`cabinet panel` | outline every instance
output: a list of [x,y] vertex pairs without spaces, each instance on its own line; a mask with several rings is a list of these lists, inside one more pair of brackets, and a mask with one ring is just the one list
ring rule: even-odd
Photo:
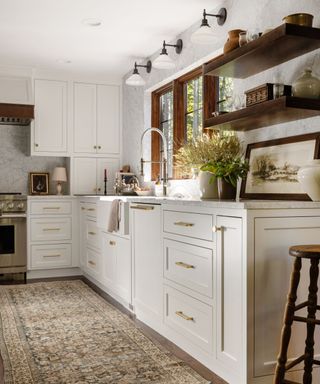
[[34,133],[34,139],[33,148],[34,152],[50,152],[67,153],[67,82],[61,81],[35,80],[35,110]]
[[131,295],[131,248],[129,239],[119,238],[114,237],[114,241],[116,242],[116,286],[117,292],[126,302],[130,303],[132,302]]
[[115,155],[120,153],[120,92],[118,86],[98,85],[97,88],[97,143],[98,153],[107,154],[113,154]]
[[114,194],[114,190],[113,187],[115,183],[115,176],[116,172],[118,172],[120,168],[120,164],[119,159],[115,159],[109,158],[111,159],[98,158],[97,161],[97,186],[98,194],[103,194],[104,192],[104,169],[107,169],[107,175],[108,179],[107,186],[107,193],[110,194]]
[[217,280],[218,284],[217,289],[217,358],[236,371],[240,370],[242,366],[242,361],[245,357],[243,348],[244,344],[244,336],[243,321],[245,308],[244,303],[243,278],[244,280],[243,267],[242,230],[242,218],[217,216],[217,227],[222,229],[216,233],[217,253]]
[[68,214],[70,215],[72,211],[72,202],[70,201],[31,201],[30,206],[30,213],[33,214],[42,215],[46,215],[51,214],[49,215],[62,214]]
[[31,218],[31,241],[52,241],[67,240],[71,240],[71,218],[67,217],[55,218],[49,217],[51,218]]
[[165,239],[164,242],[164,275],[166,278],[206,296],[212,297],[213,273],[213,250],[171,240]]
[[[254,363],[255,376],[270,375],[274,373],[276,359],[279,351],[280,335],[286,299],[289,287],[290,277],[294,258],[288,255],[289,247],[296,244],[310,244],[319,243],[320,229],[320,217],[288,217],[284,218],[255,218],[255,246],[254,269],[255,299],[254,308],[255,342],[254,348],[255,352]],[[293,323],[292,334],[288,353],[289,359],[297,357],[303,353],[305,339],[306,335],[305,324]],[[298,294],[297,304],[307,299],[308,285],[309,278],[308,274],[309,262],[305,261],[303,265]],[[320,331],[316,326],[316,339],[320,340]],[[319,359],[320,348],[316,343],[315,349]],[[297,315],[303,315],[305,310],[301,310]]]
[[74,168],[73,177],[74,177],[73,192],[75,194],[87,194],[89,195],[96,194],[96,158],[87,158],[74,158],[73,161]]
[[96,85],[76,83],[74,85],[74,152],[79,153],[96,153]]
[[90,248],[86,248],[86,272],[94,278],[101,282],[102,280],[102,254]]
[[99,250],[101,250],[101,233],[100,229],[96,226],[96,221],[86,220],[86,234],[85,232],[87,246],[88,245]]
[[116,242],[110,234],[103,233],[102,237],[103,239],[102,243],[103,253],[103,278],[104,282],[109,288],[114,290],[116,285]]
[[44,245],[31,245],[31,265],[32,269],[41,269],[71,267],[72,259],[71,244],[55,244],[51,245],[46,244]]

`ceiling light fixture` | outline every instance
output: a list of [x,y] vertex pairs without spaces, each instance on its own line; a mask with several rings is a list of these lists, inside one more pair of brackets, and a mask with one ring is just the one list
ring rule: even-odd
[[146,65],[138,65],[135,61],[133,73],[130,77],[126,79],[126,84],[130,86],[143,86],[145,85],[145,81],[141,76],[138,71],[137,67],[142,67],[146,68],[146,72],[149,73],[150,73],[152,68],[152,64],[150,60],[149,60]]
[[82,19],[82,24],[83,24],[90,27],[98,27],[102,25],[102,21],[99,19],[92,18]]
[[178,39],[176,43],[177,44],[167,44],[164,40],[163,43],[163,47],[159,56],[154,60],[153,64],[154,68],[161,69],[171,69],[175,67],[175,63],[174,62],[168,55],[166,47],[170,46],[171,47],[175,47],[176,54],[180,54],[182,51],[183,46],[183,42],[182,39]]
[[191,37],[191,41],[196,44],[209,44],[213,42],[215,38],[214,32],[213,31],[209,24],[208,25],[207,16],[209,16],[216,17],[218,25],[222,26],[225,22],[227,17],[227,12],[226,8],[221,8],[218,13],[219,14],[212,14],[206,13],[206,12],[205,8],[203,12],[203,17],[200,28],[193,33]]

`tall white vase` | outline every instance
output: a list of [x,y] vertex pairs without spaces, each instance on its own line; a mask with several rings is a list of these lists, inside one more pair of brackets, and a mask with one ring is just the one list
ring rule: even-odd
[[320,160],[312,160],[309,164],[300,168],[298,172],[298,179],[304,192],[306,192],[313,201],[320,201]]
[[[201,199],[218,199],[218,193],[217,180],[213,174],[212,173],[200,171],[199,176],[199,181],[200,195]],[[210,182],[212,178],[212,182],[210,184]]]

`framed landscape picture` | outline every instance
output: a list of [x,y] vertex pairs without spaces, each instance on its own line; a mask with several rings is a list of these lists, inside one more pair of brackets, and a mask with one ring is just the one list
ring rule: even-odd
[[310,200],[307,194],[303,192],[297,178],[298,169],[314,159],[319,159],[319,154],[320,132],[260,142],[248,145],[246,155],[250,165],[250,170],[246,179],[242,180],[240,198],[259,199],[296,200]]
[[49,194],[49,173],[31,173],[29,174],[30,182],[30,194],[35,195],[45,195]]

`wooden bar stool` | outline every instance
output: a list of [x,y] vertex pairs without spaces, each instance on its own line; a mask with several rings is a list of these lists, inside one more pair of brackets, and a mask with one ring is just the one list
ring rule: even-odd
[[[320,320],[316,319],[316,312],[320,307],[317,303],[318,279],[319,271],[320,249],[320,245],[299,245],[290,247],[289,252],[291,256],[295,257],[293,269],[291,276],[290,288],[287,300],[284,317],[284,322],[281,335],[281,341],[279,354],[273,384],[299,384],[285,379],[285,373],[299,363],[304,362],[303,384],[312,384],[312,373],[313,365],[320,365],[320,361],[314,359],[314,340],[315,324],[320,325]],[[302,322],[306,323],[307,331],[304,354],[287,364],[287,355],[288,347],[291,335],[291,328],[293,321]],[[300,274],[302,263],[302,259],[309,259],[311,264],[309,274],[310,279],[309,286],[308,300],[296,305],[297,291],[300,279]],[[295,312],[307,306],[307,317],[296,316]]]

